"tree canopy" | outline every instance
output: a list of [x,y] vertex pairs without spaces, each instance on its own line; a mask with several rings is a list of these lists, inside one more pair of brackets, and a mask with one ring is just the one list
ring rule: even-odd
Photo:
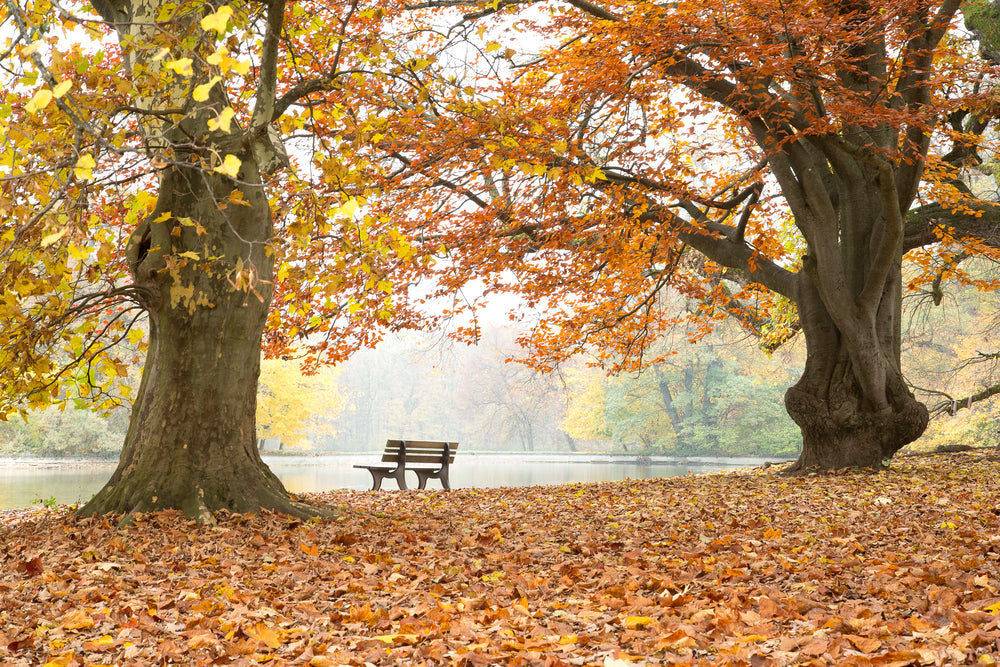
[[924,431],[928,411],[912,397],[899,369],[903,253],[927,269],[910,286],[929,285],[967,255],[991,255],[998,210],[969,177],[993,168],[996,103],[992,4],[975,5],[963,32],[958,0],[930,1],[673,3],[611,1],[385,2],[94,0],[90,3],[4,0],[0,120],[0,415],[75,399],[107,407],[128,394],[127,366],[146,353],[119,470],[83,512],[130,512],[175,507],[207,521],[215,508],[242,511],[266,506],[307,516],[318,511],[293,502],[256,453],[255,416],[260,354],[301,359],[307,372],[378,340],[384,328],[428,327],[458,316],[458,337],[476,338],[475,309],[501,291],[519,296],[533,321],[530,363],[543,370],[585,348],[614,370],[648,363],[651,344],[679,318],[659,298],[667,286],[690,299],[690,314],[706,324],[730,315],[775,346],[801,327],[809,347],[804,377],[786,394],[786,406],[804,433],[800,467],[875,466]]
[[[999,208],[975,180],[996,166],[996,64],[963,25],[958,1],[677,3],[571,2],[463,4],[453,28],[438,39],[440,67],[426,74],[408,134],[386,138],[378,148],[396,161],[379,205],[442,261],[407,267],[440,280],[442,297],[469,284],[479,286],[485,302],[494,292],[513,292],[541,316],[530,335],[533,364],[544,369],[583,349],[598,349],[614,371],[649,364],[651,343],[678,322],[660,296],[668,286],[691,298],[690,314],[705,324],[730,316],[774,346],[801,327],[809,348],[805,373],[786,395],[786,407],[802,429],[804,446],[798,467],[876,466],[923,432],[928,416],[901,376],[900,355],[903,254],[925,269],[905,287],[917,289],[953,272],[958,258],[979,254],[994,258]],[[458,43],[481,48],[479,60],[447,61]],[[474,310],[478,304],[455,301],[455,310]]]

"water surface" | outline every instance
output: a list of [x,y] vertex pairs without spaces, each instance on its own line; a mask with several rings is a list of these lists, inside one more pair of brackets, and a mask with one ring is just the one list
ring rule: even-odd
[[[760,465],[764,459],[746,458],[697,458],[685,460],[653,458],[650,465],[641,465],[632,457],[519,454],[459,454],[450,474],[452,487],[506,487],[653,478],[715,471]],[[115,469],[115,462],[86,462],[45,460],[0,459],[0,509],[24,507],[53,498],[60,504],[86,502],[105,484]],[[265,460],[289,491],[296,493],[346,489],[365,490],[371,487],[371,476],[366,470],[353,468],[354,464],[378,462],[379,453],[371,454],[307,456],[264,456]],[[413,489],[417,484],[416,475],[407,472],[407,483]],[[396,489],[395,481],[385,480],[382,489]],[[429,487],[439,488],[438,480],[430,480]]]

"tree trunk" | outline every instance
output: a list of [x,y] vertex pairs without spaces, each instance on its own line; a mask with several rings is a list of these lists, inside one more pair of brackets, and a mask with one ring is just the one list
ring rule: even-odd
[[[94,5],[120,34],[126,77],[131,73],[138,126],[160,178],[156,207],[132,234],[125,251],[132,277],[149,317],[149,348],[118,467],[108,483],[79,513],[89,515],[177,509],[205,524],[213,522],[212,511],[250,512],[271,509],[303,517],[332,514],[294,501],[259,456],[255,419],[262,336],[273,290],[274,254],[270,245],[274,230],[259,164],[280,167],[267,134],[274,73],[261,69],[261,94],[252,122],[259,121],[252,132],[235,123],[212,125],[230,103],[222,86],[212,86],[205,101],[194,103],[189,81],[205,81],[215,72],[206,67],[215,44],[208,34],[190,46],[195,68],[190,79],[165,73],[160,58],[162,0],[113,0]],[[170,26],[178,35],[201,34],[199,12],[179,13]],[[161,114],[162,109],[181,109],[182,114]]]
[[789,473],[815,469],[840,469],[848,467],[880,468],[888,458],[923,433],[928,423],[928,410],[910,393],[900,372],[898,338],[892,334],[898,314],[886,312],[892,308],[882,308],[877,321],[886,335],[878,335],[869,343],[878,348],[882,365],[884,405],[880,407],[868,399],[857,378],[858,372],[870,372],[856,367],[849,340],[834,324],[811,281],[805,274],[800,274],[801,282],[797,303],[807,348],[807,358],[802,378],[784,394],[786,409],[801,430],[804,445],[798,459],[789,469]]
[[[250,512],[271,509],[303,517],[323,515],[328,512],[291,500],[283,485],[262,461],[258,451],[255,418],[262,334],[270,301],[273,260],[266,247],[272,228],[269,208],[251,155],[245,155],[240,177],[247,205],[218,208],[215,202],[227,200],[237,185],[229,177],[181,167],[164,171],[156,208],[134,233],[127,252],[136,284],[145,290],[150,330],[149,349],[118,468],[106,486],[79,511],[85,515],[178,509],[202,522],[212,523],[212,511]],[[195,252],[200,259],[177,260],[181,252]],[[185,220],[195,220],[205,228],[199,234]]]

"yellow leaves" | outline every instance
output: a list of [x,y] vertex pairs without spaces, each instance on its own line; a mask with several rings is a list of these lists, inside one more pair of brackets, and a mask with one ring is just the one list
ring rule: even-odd
[[95,621],[85,609],[74,609],[61,618],[61,624],[64,629],[70,630],[74,630],[91,628],[95,626]]
[[27,58],[36,53],[44,43],[44,40],[39,39],[31,43],[24,46],[20,49],[20,55],[25,58]]
[[[195,87],[192,96],[195,101],[202,102],[207,101],[211,90],[221,79],[221,77],[216,75],[211,78],[208,82]],[[227,110],[232,114],[232,110],[227,106]],[[227,129],[223,131],[229,132],[228,125],[227,123]],[[226,113],[224,109],[223,114]],[[232,117],[230,114],[230,121]]]
[[53,96],[56,100],[62,97],[72,88],[73,84],[73,80],[66,79],[58,84],[52,91]]
[[226,175],[234,179],[238,177],[239,170],[242,163],[240,159],[233,155],[227,154],[222,163],[214,168],[213,171]]
[[222,132],[229,133],[231,132],[231,124],[234,118],[235,114],[232,108],[227,106],[215,119],[210,119],[207,124],[210,131],[216,131],[221,130]]
[[192,66],[193,62],[192,58],[182,58],[165,62],[162,67],[167,71],[171,71],[181,76],[188,77],[193,76],[193,71]]
[[85,153],[79,157],[74,168],[74,175],[81,180],[93,180],[93,170],[96,166],[96,162],[93,156],[89,153]]
[[233,14],[232,6],[226,5],[221,7],[214,13],[204,17],[200,23],[203,30],[208,31],[214,31],[221,35],[225,33],[229,20]]
[[347,218],[353,218],[359,209],[359,205],[356,198],[351,197],[343,204],[334,210],[333,214]]
[[41,667],[65,667],[75,660],[75,654],[71,651],[70,651],[48,661]]
[[643,629],[656,623],[651,617],[645,616],[626,616],[622,622],[625,628],[632,630]]
[[25,111],[30,114],[34,114],[43,109],[50,103],[53,98],[53,92],[47,88],[43,88],[35,93],[33,97],[25,106]]
[[58,242],[61,239],[69,232],[69,228],[64,228],[56,232],[51,233],[43,237],[40,243],[41,247],[46,247]]
[[402,643],[411,644],[416,643],[419,639],[419,635],[406,633],[396,633],[392,634],[380,635],[371,637],[371,639],[388,644]]

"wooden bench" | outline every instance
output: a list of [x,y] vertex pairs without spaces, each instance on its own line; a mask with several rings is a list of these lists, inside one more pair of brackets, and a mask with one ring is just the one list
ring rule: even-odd
[[429,479],[440,479],[444,489],[450,489],[449,476],[449,466],[454,460],[458,442],[418,441],[390,440],[386,444],[380,464],[364,465],[357,465],[353,467],[367,469],[373,475],[373,490],[379,490],[383,479],[392,478],[396,480],[400,489],[406,490],[405,471],[410,469],[417,474],[420,489],[425,489]]

